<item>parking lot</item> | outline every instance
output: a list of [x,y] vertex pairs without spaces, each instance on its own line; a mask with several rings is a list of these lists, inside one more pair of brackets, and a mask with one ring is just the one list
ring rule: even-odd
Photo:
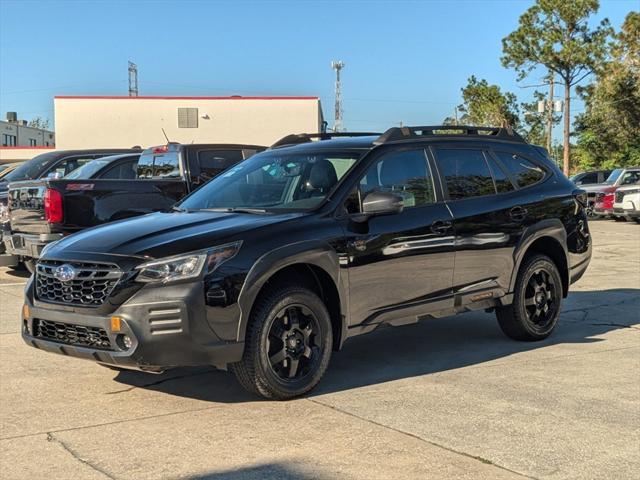
[[567,479],[633,478],[640,469],[640,225],[600,220],[591,224],[595,247],[589,272],[572,289],[555,335],[541,343],[516,343],[502,335],[492,314],[474,313],[383,330],[349,341],[345,349],[334,355],[327,375],[316,390],[305,398],[282,403],[262,401],[245,393],[230,374],[209,368],[182,369],[159,375],[112,371],[89,362],[48,354],[25,346],[18,333],[24,274],[0,269],[0,366],[1,466],[3,479],[23,478],[144,479],[171,478],[304,478],[408,478],[523,478]]

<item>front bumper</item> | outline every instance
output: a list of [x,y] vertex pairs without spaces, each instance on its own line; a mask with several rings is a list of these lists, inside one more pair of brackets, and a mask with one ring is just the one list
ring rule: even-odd
[[[22,337],[27,344],[45,351],[89,360],[114,366],[156,372],[179,366],[213,365],[219,368],[241,360],[245,343],[222,341],[207,323],[202,282],[194,282],[141,290],[113,312],[107,315],[100,315],[87,308],[77,308],[41,302],[33,298],[33,276],[27,287],[22,323]],[[80,343],[76,334],[67,335],[65,326],[71,326],[74,332],[101,329],[108,338],[108,347],[97,347]],[[58,325],[44,335],[41,326],[43,320]],[[120,328],[116,331],[112,327],[112,317],[119,317]],[[130,348],[124,346],[124,335],[130,338]]]

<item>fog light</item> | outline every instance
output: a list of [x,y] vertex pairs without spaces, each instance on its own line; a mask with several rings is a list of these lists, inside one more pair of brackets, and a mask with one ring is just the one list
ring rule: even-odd
[[116,342],[119,348],[123,350],[127,350],[131,348],[133,344],[132,338],[127,335],[123,334],[120,334],[116,336]]

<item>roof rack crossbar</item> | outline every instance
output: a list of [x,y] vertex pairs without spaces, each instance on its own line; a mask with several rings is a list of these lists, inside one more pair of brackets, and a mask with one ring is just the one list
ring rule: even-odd
[[339,137],[350,137],[373,136],[377,136],[382,135],[378,132],[326,132],[322,133],[304,133],[287,135],[274,143],[271,148],[281,147],[287,145],[293,145],[305,143],[312,141],[313,139],[326,140]]
[[505,128],[478,126],[439,125],[441,126],[423,126],[393,127],[389,129],[374,141],[375,144],[383,144],[391,142],[414,140],[426,137],[443,136],[459,136],[463,137],[484,135],[520,143],[527,143],[526,140],[511,128]]

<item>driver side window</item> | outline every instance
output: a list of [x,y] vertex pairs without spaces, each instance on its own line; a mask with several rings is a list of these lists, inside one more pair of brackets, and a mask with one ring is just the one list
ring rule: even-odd
[[372,191],[382,191],[391,192],[403,198],[405,208],[420,206],[435,202],[435,193],[432,179],[424,149],[394,152],[384,155],[371,165],[354,190],[349,196],[345,203],[345,208],[348,214],[360,213],[362,201]]

